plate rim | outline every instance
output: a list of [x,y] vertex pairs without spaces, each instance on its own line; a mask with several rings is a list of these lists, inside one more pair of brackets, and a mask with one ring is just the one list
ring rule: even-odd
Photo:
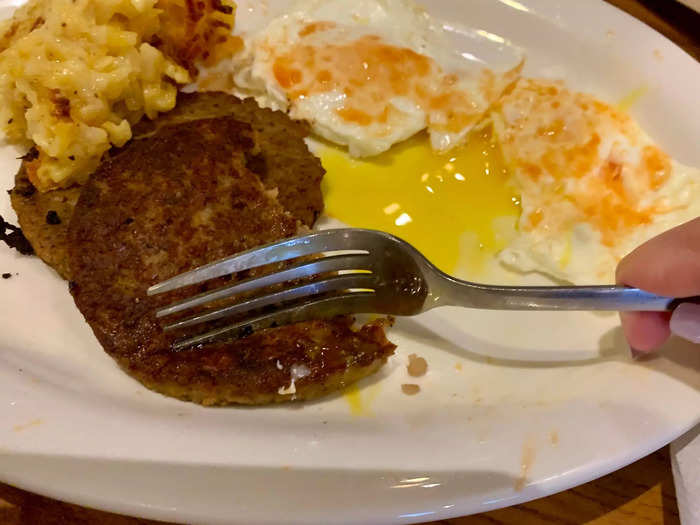
[[[34,481],[15,475],[8,475],[0,464],[0,478],[15,486],[50,496],[63,501],[68,501],[78,504],[85,502],[89,507],[130,515],[155,519],[165,519],[182,522],[182,518],[165,510],[141,506],[127,502],[101,503],[88,495],[72,496],[69,490],[55,490],[55,487],[43,487],[40,481]],[[558,477],[550,482],[553,490],[545,490],[546,495],[576,486],[621,468],[654,451],[681,435],[700,421],[700,414],[695,422],[685,428],[677,428],[658,442],[639,447],[617,462],[608,463],[598,471],[593,468],[582,468]],[[686,55],[692,60],[692,56],[664,35],[616,6],[607,3],[602,0],[595,0],[600,4],[604,5],[637,22],[646,32],[652,31],[672,46]],[[402,518],[400,522],[415,523],[429,519],[443,519],[468,515],[471,511],[467,513],[456,504],[453,508],[447,509],[439,514],[414,518]],[[480,512],[520,503],[533,499],[533,491],[527,488],[504,504],[503,501],[486,504],[475,512]],[[396,521],[395,516],[383,516],[376,523],[392,523]],[[245,523],[266,523],[266,521],[252,521],[245,519]],[[118,468],[120,461],[114,461]],[[0,458],[3,451],[0,447]],[[140,514],[134,514],[137,509]],[[541,483],[535,487],[540,488]]]

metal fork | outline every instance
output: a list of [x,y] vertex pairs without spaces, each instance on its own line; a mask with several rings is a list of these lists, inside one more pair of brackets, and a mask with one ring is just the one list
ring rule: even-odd
[[[670,311],[682,300],[652,294],[639,289],[619,286],[540,286],[534,287],[482,285],[457,279],[439,270],[410,244],[388,233],[363,229],[332,229],[287,239],[257,248],[211,263],[148,288],[148,295],[159,294],[256,267],[291,260],[291,265],[279,271],[248,279],[189,298],[158,310],[156,315],[160,318],[241,294],[247,294],[242,300],[163,326],[167,332],[233,316],[249,315],[243,320],[173,343],[176,350],[273,326],[345,314],[371,313],[412,316],[440,306],[459,306],[472,308],[506,310],[573,310]],[[263,290],[275,285],[279,286],[252,298],[250,292]],[[308,256],[318,257],[308,261]]]

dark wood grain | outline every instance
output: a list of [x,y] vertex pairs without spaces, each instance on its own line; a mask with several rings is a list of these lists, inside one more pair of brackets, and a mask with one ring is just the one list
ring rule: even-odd
[[681,4],[672,0],[606,0],[610,3],[641,20],[676,43],[697,60],[700,60],[700,14]]
[[478,515],[436,522],[431,525],[538,525],[594,523],[600,525],[634,524],[641,525],[674,525],[680,523],[668,451],[667,447],[625,468],[592,482],[558,494],[523,504]]
[[[657,452],[625,468],[597,480],[564,492],[535,501],[478,515],[441,521],[432,524],[451,525],[530,525],[572,524],[621,525],[633,523],[643,525],[674,525],[680,523],[670,465],[668,447]],[[0,484],[0,525],[155,525],[159,522],[110,514],[58,501]],[[630,13],[678,44],[696,59],[700,59],[700,15],[671,0],[607,0],[612,4]]]

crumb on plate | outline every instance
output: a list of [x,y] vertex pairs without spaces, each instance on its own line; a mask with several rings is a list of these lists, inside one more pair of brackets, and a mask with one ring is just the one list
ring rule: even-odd
[[418,394],[420,391],[420,386],[416,384],[402,384],[401,387],[402,392],[406,395],[410,396]]
[[408,356],[409,362],[407,368],[408,374],[412,377],[420,377],[426,374],[428,366],[427,362],[424,358],[420,357],[415,354],[411,354]]

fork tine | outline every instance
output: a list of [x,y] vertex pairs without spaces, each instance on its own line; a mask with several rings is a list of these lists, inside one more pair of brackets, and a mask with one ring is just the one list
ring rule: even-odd
[[193,337],[175,342],[171,347],[176,351],[222,338],[227,335],[247,329],[255,331],[275,326],[284,325],[311,319],[326,319],[345,314],[356,313],[378,313],[373,300],[374,294],[370,292],[354,292],[354,293],[318,299],[313,298],[300,304],[296,303],[285,308],[250,319],[242,321]]
[[[291,238],[254,248],[200,267],[196,269],[151,286],[147,291],[148,295],[155,295],[202,282],[218,277],[271,263],[284,261],[302,256],[335,250],[354,250],[349,245],[351,241],[361,235],[356,229],[335,229],[321,231],[314,233]],[[367,250],[357,250],[367,254]]]
[[326,293],[351,289],[371,289],[375,281],[375,277],[371,274],[363,273],[355,273],[336,276],[327,279],[292,287],[280,291],[254,298],[235,304],[191,317],[171,324],[164,327],[164,331],[170,331],[195,325],[272,305]]
[[370,259],[365,254],[351,254],[347,255],[333,255],[312,261],[304,261],[280,271],[252,278],[187,299],[157,310],[156,317],[160,318],[217,300],[227,298],[237,294],[243,293],[281,283],[294,279],[341,270],[368,270]]

